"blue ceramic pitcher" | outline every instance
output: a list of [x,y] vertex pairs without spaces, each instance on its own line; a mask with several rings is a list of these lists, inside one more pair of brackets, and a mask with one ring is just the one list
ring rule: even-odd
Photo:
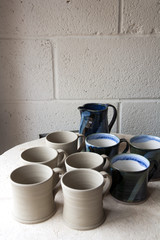
[[[78,108],[80,111],[81,117],[79,133],[81,133],[87,136],[93,133],[108,133],[110,132],[113,125],[114,124],[117,117],[117,111],[115,107],[113,105],[109,104],[91,103],[89,103],[79,107]],[[110,106],[113,110],[113,115],[111,120],[109,124],[108,123],[108,109]]]

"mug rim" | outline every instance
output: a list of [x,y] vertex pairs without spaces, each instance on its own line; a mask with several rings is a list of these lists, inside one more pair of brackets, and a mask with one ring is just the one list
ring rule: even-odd
[[[141,155],[132,153],[122,153],[124,154],[119,154],[115,156],[111,159],[110,164],[111,168],[112,168],[119,171],[120,172],[129,173],[136,174],[141,172],[145,172],[148,168],[149,170],[150,165],[150,161],[148,159]],[[122,157],[127,157],[129,158],[129,156],[133,157],[137,157],[142,159],[143,160],[147,161],[148,165],[145,169],[136,171],[129,171],[121,169],[120,169],[117,167],[113,166],[114,162],[113,164],[112,161],[119,158],[120,157],[124,156]],[[134,160],[132,159],[128,159],[129,160]],[[124,160],[128,160],[126,159],[124,159]],[[120,158],[119,160],[121,160]]]
[[133,147],[139,150],[149,151],[153,151],[158,150],[160,149],[160,147],[158,148],[144,148],[138,147],[135,145],[133,144],[135,143],[130,142],[137,138],[139,138],[143,137],[141,138],[146,137],[153,138],[159,140],[158,142],[160,142],[160,138],[156,136],[152,135],[146,135],[148,134],[144,135],[146,134],[142,135],[136,135],[129,139],[129,144]]
[[[48,163],[56,159],[58,155],[58,151],[56,149],[46,146],[35,146],[37,147],[33,147],[25,149],[21,154],[21,159],[27,163],[35,164]],[[53,152],[55,152],[56,155],[54,156],[55,157],[47,160],[42,161],[38,161],[36,162],[37,161],[32,161],[28,160],[22,156],[25,154],[25,153],[31,151],[29,150],[33,150],[36,149],[34,150],[39,149],[43,149],[47,150],[47,149]]]
[[[119,144],[120,142],[120,140],[116,135],[108,133],[94,133],[89,135],[88,135],[85,140],[85,143],[89,146],[96,148],[108,148],[113,147]],[[113,137],[117,139],[118,143],[117,141],[114,145],[108,146],[97,146],[93,144],[91,144],[88,142],[88,138],[96,135],[100,135],[103,136],[101,135]]]
[[91,152],[75,152],[77,153],[73,153],[67,156],[67,158],[65,160],[65,164],[72,168],[74,169],[72,170],[87,169],[91,169],[95,170],[93,168],[81,167],[76,167],[72,165],[69,165],[71,164],[67,162],[70,161],[68,160],[75,161],[71,159],[73,157],[80,156],[81,154],[82,158],[85,154],[86,156],[88,155],[99,158],[100,160],[101,158],[101,162],[99,162],[97,166],[94,167],[96,168],[102,165],[104,161],[103,157],[97,153]]
[[[29,165],[24,165],[17,168],[13,170],[10,174],[10,180],[12,184],[16,186],[28,188],[36,186],[38,186],[47,182],[53,177],[53,170],[49,167],[47,165],[37,164],[27,164]],[[13,178],[13,175],[17,172],[22,170],[20,169],[24,169],[27,168],[25,169],[30,168],[39,168],[44,169],[46,168],[49,173],[50,171],[50,176],[46,176],[48,177],[42,181],[34,183],[26,184],[28,183],[21,183],[17,181],[16,182]]]
[[[65,145],[69,144],[77,140],[78,139],[78,135],[74,132],[70,131],[57,131],[47,134],[46,138],[45,136],[46,141],[47,141],[52,144],[52,143],[58,145],[63,145],[61,144]],[[74,137],[74,140],[67,142],[55,142],[48,139],[49,137],[55,134],[59,134],[57,133],[66,133],[71,135],[71,133]]]
[[[64,187],[66,189],[70,191],[77,192],[77,193],[84,192],[89,192],[99,189],[102,185],[103,187],[104,181],[104,177],[100,174],[101,173],[93,169],[85,168],[81,168],[79,169],[75,169],[71,171],[67,172],[62,176],[61,181],[62,188]],[[98,186],[86,189],[78,189],[68,186],[64,183],[64,179],[66,178],[66,175],[70,175],[75,174],[77,175],[78,172],[85,172],[83,171],[88,172],[92,172],[90,173],[95,174],[100,178],[101,178],[102,181],[101,182]]]

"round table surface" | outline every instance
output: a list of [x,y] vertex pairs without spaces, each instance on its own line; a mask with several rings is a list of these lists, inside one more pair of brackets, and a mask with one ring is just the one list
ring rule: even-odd
[[[12,198],[10,180],[10,173],[16,168],[23,165],[20,159],[21,152],[28,148],[36,146],[45,146],[45,139],[43,138],[18,145],[0,155],[0,171],[1,169],[0,178],[0,240],[22,240],[20,239],[29,240],[64,240],[72,240],[85,239],[94,240],[110,239],[114,240],[125,239],[129,240],[132,239],[140,240],[147,239],[156,240],[160,239],[160,182],[158,181],[148,183],[148,198],[144,203],[131,205],[118,202],[109,194],[104,198],[103,203],[104,209],[106,213],[106,220],[102,225],[95,229],[84,231],[73,230],[65,225],[63,219],[63,196],[61,188],[59,190],[55,198],[57,210],[54,216],[44,222],[36,224],[24,224],[17,222],[12,216],[11,209]],[[129,139],[132,135],[114,134],[121,138]]]

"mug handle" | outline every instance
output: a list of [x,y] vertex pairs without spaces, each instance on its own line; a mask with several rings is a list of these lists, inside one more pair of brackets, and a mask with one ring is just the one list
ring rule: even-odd
[[68,155],[65,151],[61,149],[57,149],[58,155],[59,155],[58,158],[58,167],[63,167],[64,166],[64,162]]
[[109,161],[109,157],[105,154],[101,154],[100,156],[102,157],[104,161],[103,164],[103,169],[106,170],[108,169],[110,162]]
[[79,138],[77,139],[82,138],[82,141],[80,146],[77,150],[77,152],[81,152],[82,150],[85,146],[85,136],[83,134],[77,133],[76,133],[78,137]]
[[55,172],[53,180],[55,184],[53,185],[55,185],[59,182],[60,178],[59,174],[60,175],[61,175],[65,173],[64,169],[59,167],[56,167],[52,169],[53,171],[54,174]]
[[112,178],[107,172],[103,171],[100,172],[100,173],[104,178],[103,191],[102,198],[104,198],[108,193],[111,187],[112,183]]
[[125,148],[121,153],[126,153],[129,149],[129,145],[128,141],[124,138],[123,138],[121,139],[120,140],[120,144],[124,142],[126,143],[126,147]]
[[148,158],[148,159],[150,162],[149,173],[148,178],[148,180],[149,182],[156,171],[158,167],[158,162],[156,160],[152,160]]
[[115,108],[116,107],[110,104],[106,104],[107,106],[113,108],[113,116],[108,126],[109,130],[109,132],[110,132],[112,128],[114,123],[115,123],[117,116],[117,109]]
[[58,184],[60,180],[61,177],[59,176],[62,175],[65,173],[64,169],[59,167],[56,167],[52,169],[54,174],[53,179],[53,184],[54,182],[53,187],[53,196],[54,198],[60,188],[59,184]]

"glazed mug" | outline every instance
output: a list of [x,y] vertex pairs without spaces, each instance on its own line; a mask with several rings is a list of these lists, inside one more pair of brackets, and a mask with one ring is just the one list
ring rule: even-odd
[[117,155],[112,158],[110,163],[112,179],[112,185],[110,189],[110,192],[113,197],[118,200],[122,202],[129,203],[138,203],[142,202],[146,200],[148,195],[147,188],[147,184],[156,169],[156,165],[152,168],[150,170],[150,162],[144,157],[140,155],[136,154],[119,154],[121,155]]
[[58,149],[56,150],[52,148],[44,146],[38,146],[40,147],[35,147],[29,148],[25,150],[21,153],[21,161],[25,164],[36,164],[38,163],[46,165],[52,168],[54,168],[58,166],[63,166],[64,162],[65,158],[66,160],[67,155],[64,150]]
[[[47,146],[48,146],[55,149],[62,149],[69,155],[73,153],[82,151],[85,145],[85,138],[83,134],[76,133],[67,131],[56,131],[58,132],[54,132],[47,135],[45,139],[46,141]],[[80,146],[78,146],[80,140],[81,142]]]
[[56,192],[56,186],[60,179],[59,174],[63,173],[61,169],[57,168],[52,169],[46,165],[38,164],[30,164],[18,168],[13,171],[10,175],[11,186],[12,190],[13,214],[14,218],[18,221],[24,223],[38,223],[46,220],[51,217],[55,213],[56,209],[56,205],[54,199]]
[[94,134],[88,135],[85,140],[86,147],[86,151],[90,152],[94,152],[100,154],[105,154],[110,158],[118,154],[120,148],[122,143],[125,143],[125,149],[120,153],[125,153],[128,151],[129,147],[129,145],[126,139],[122,138],[123,139],[120,139],[116,136],[112,134],[104,133],[96,133]]
[[153,175],[151,179],[152,180],[159,180],[160,178],[160,138],[155,136],[149,135],[139,135],[131,138],[129,142],[130,146],[130,152],[133,153],[139,154],[145,157],[150,161],[150,162],[152,166],[155,162],[156,161],[158,166],[157,169]]
[[86,230],[95,228],[102,224],[105,220],[105,215],[103,207],[103,197],[108,193],[111,183],[111,178],[108,174],[103,172],[102,174],[95,170],[91,169],[80,169],[74,170],[68,172],[63,175],[61,179],[61,184],[64,198],[63,217],[65,224],[74,229],[81,230]]
[[68,156],[65,161],[65,166],[67,171],[69,171],[81,168],[88,168],[93,169],[99,171],[101,171],[107,169],[109,165],[109,162],[106,155],[102,155],[100,156],[99,154],[90,152],[78,152],[80,153],[75,153]]

